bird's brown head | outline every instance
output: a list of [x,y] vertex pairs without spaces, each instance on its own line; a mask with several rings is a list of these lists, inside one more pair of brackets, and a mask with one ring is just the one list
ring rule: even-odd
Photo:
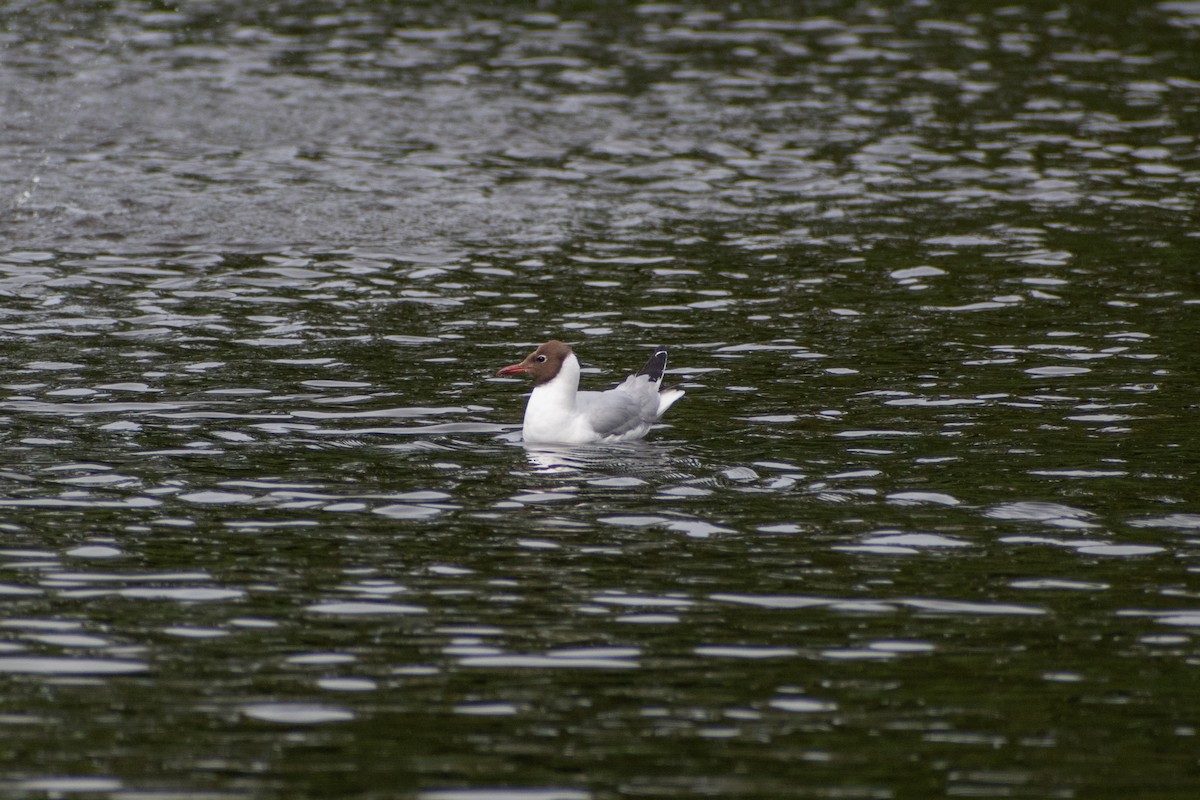
[[527,373],[532,377],[534,386],[539,386],[552,380],[558,375],[565,360],[572,355],[571,347],[559,340],[551,340],[542,344],[532,353],[520,362],[502,368],[496,373],[500,375],[513,375],[523,373]]

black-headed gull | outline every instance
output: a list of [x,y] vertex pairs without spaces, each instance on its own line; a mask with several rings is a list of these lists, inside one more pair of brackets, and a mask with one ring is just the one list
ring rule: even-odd
[[682,389],[661,387],[667,363],[667,351],[661,349],[655,352],[643,368],[612,389],[605,391],[579,391],[580,365],[570,346],[556,339],[543,343],[523,361],[504,367],[498,371],[499,375],[529,374],[533,380],[533,388],[525,410],[522,432],[525,442],[574,444],[631,441],[644,437],[654,423],[670,406],[685,394]]

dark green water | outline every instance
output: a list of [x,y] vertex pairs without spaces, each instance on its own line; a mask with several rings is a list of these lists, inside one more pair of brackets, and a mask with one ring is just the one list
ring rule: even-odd
[[[621,797],[822,798],[1185,798],[1200,792],[1200,487],[1197,416],[1200,3],[815,3],[602,5],[160,4],[0,3],[0,791],[17,797],[596,800]],[[526,385],[494,373],[551,336],[574,343],[588,388],[604,388],[639,366],[654,345],[671,349],[671,379],[688,391],[644,444],[610,448],[528,449],[518,439]]]

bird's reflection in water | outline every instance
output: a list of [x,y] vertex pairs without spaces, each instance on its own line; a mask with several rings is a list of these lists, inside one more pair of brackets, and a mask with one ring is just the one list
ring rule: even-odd
[[613,448],[590,446],[565,446],[541,444],[523,444],[529,462],[538,473],[575,472],[604,467],[613,460]]
[[616,475],[639,475],[643,477],[676,480],[693,476],[692,469],[699,464],[694,456],[681,452],[678,447],[662,442],[641,442],[595,445],[572,445],[532,444],[521,442],[530,464],[538,474],[553,474],[586,472]]

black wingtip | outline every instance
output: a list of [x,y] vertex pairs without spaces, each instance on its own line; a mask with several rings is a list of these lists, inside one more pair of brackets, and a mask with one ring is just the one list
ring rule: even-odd
[[666,349],[660,349],[654,353],[637,375],[647,375],[653,383],[661,380],[666,369],[668,355]]

